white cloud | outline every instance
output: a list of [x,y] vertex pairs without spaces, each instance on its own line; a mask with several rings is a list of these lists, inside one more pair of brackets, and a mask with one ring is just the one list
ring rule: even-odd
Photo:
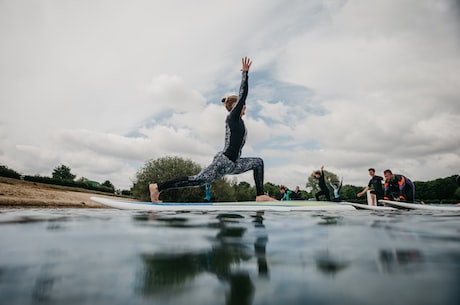
[[[373,166],[379,171],[389,168],[408,175],[415,180],[427,180],[454,174],[460,168],[458,123],[460,119],[460,44],[459,7],[457,2],[448,0],[368,1],[294,1],[288,5],[281,1],[235,1],[223,3],[209,0],[190,2],[175,0],[167,2],[138,0],[133,3],[97,1],[90,2],[42,1],[4,1],[0,3],[0,162],[24,173],[49,175],[54,167],[62,163],[70,166],[78,176],[102,180],[111,180],[117,187],[128,188],[136,171],[145,161],[167,155],[179,155],[205,166],[223,145],[226,110],[221,105],[220,96],[238,91],[240,58],[248,54],[254,61],[250,74],[250,89],[246,122],[248,137],[243,155],[263,156],[266,166],[266,181],[292,186],[304,184],[309,173],[321,165],[345,177],[345,182],[363,185],[368,181],[367,168]],[[252,182],[252,175],[248,173],[237,177]]]
[[258,102],[262,109],[259,113],[260,117],[264,119],[268,119],[279,123],[280,122],[285,122],[290,119],[290,112],[286,106],[286,105],[281,102],[271,103],[261,101]]

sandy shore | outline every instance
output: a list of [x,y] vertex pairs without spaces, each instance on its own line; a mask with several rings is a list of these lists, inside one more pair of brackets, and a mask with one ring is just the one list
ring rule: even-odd
[[50,185],[0,177],[0,208],[51,208],[104,208],[104,206],[89,199],[92,196],[116,198],[107,194],[72,188]]

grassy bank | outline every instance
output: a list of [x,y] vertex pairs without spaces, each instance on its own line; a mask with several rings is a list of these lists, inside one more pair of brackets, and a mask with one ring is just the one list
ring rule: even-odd
[[52,185],[20,180],[11,178],[0,177],[0,208],[103,208],[105,207],[89,199],[92,196],[107,197],[111,198],[119,196],[112,195],[102,192],[72,187],[56,185]]

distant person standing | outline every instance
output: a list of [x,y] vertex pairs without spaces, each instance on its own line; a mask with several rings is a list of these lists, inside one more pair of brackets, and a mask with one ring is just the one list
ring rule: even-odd
[[393,174],[391,170],[388,169],[384,171],[385,182],[384,187],[384,200],[397,200],[409,202],[413,202],[415,195],[415,187],[412,181],[403,175],[397,174]]
[[381,176],[375,175],[375,169],[373,168],[369,168],[368,171],[371,178],[369,181],[368,186],[365,187],[361,192],[357,193],[357,197],[361,197],[362,196],[369,190],[370,190],[371,200],[371,205],[378,205],[378,200],[383,199],[384,195],[383,185],[382,184],[384,179]]
[[341,188],[343,183],[343,176],[341,179],[340,184],[334,183],[332,183],[331,177],[328,177],[328,180],[330,185],[333,189],[334,198],[333,201],[336,202],[340,202],[342,199],[340,193]]
[[324,171],[323,173],[324,166],[321,166],[321,169],[312,173],[312,176],[318,180],[318,185],[320,189],[320,191],[315,194],[315,197],[318,202],[320,200],[319,197],[320,196],[324,195],[325,196],[327,201],[328,201],[332,200],[330,198],[329,190],[326,184],[324,176]]

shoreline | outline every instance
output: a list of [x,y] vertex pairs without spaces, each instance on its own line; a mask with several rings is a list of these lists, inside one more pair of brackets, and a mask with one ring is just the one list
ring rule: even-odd
[[127,197],[118,196],[100,192],[95,192],[88,190],[39,183],[14,179],[12,178],[0,177],[0,209],[23,208],[109,208],[101,204],[94,202],[89,198],[92,196],[111,198],[122,198],[126,201]]

